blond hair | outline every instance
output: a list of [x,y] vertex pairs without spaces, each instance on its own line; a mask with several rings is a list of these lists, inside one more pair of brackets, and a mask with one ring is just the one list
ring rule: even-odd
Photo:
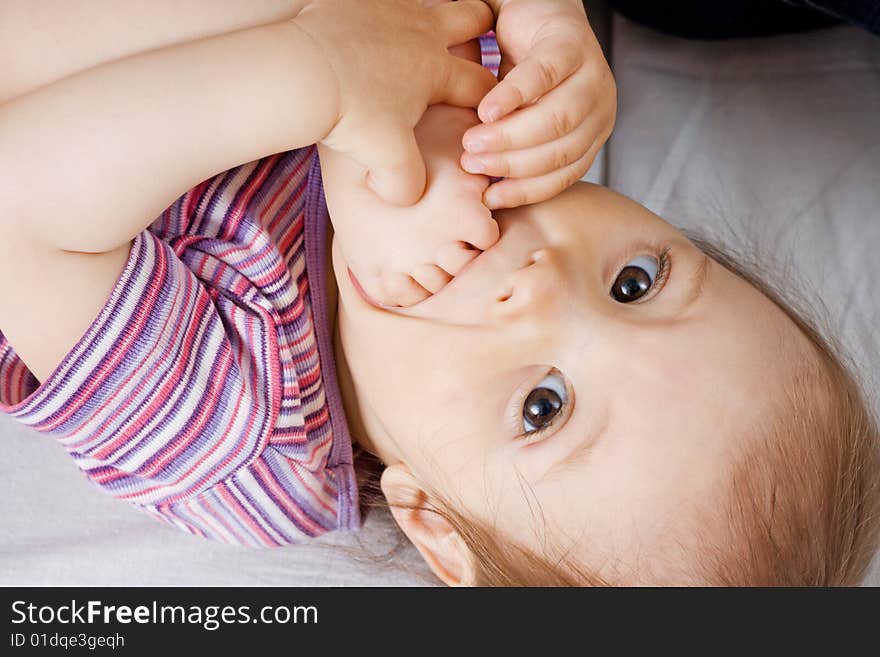
[[771,422],[761,431],[757,444],[741,452],[730,473],[725,519],[730,547],[724,551],[710,541],[703,542],[704,576],[711,582],[726,585],[793,586],[844,586],[860,583],[877,548],[880,518],[880,431],[841,347],[823,335],[792,303],[758,277],[754,262],[748,269],[703,239],[690,237],[708,255],[759,290],[779,307],[808,339],[816,358],[786,390]]

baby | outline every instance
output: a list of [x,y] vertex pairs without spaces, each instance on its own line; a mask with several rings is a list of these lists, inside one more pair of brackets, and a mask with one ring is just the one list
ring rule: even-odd
[[[366,227],[396,218],[332,157],[322,157],[328,204],[338,230],[333,259],[339,285],[338,356],[348,417],[357,440],[385,464],[380,487],[398,523],[442,580],[451,584],[655,584],[822,585],[855,583],[872,555],[877,526],[877,430],[853,380],[818,333],[762,283],[709,244],[696,244],[641,206],[605,188],[581,182],[543,203],[495,212],[501,237],[430,298],[404,309],[382,307],[365,295],[354,276],[337,275],[346,268],[342,231],[350,219]],[[466,194],[478,199],[482,182],[454,167],[460,136],[478,120],[469,110],[439,106],[430,110],[416,131],[425,149],[430,184],[422,211],[447,209],[452,225],[468,214]]]
[[[387,96],[339,67],[376,43],[395,43],[393,62],[408,62],[406,42],[432,43],[435,64],[449,67],[438,50],[485,31],[489,14],[463,18],[468,2],[443,14],[400,2],[377,22],[372,3],[318,3],[267,19],[275,22],[109,62],[19,97],[0,108],[4,206],[0,263],[5,280],[28,280],[28,287],[7,285],[0,297],[0,409],[60,441],[90,478],[107,491],[190,533],[235,543],[274,546],[358,524],[360,503],[351,441],[382,460],[380,487],[398,523],[439,577],[448,584],[845,584],[857,582],[871,555],[876,535],[877,430],[857,388],[835,353],[798,315],[719,252],[691,241],[649,211],[609,190],[581,183],[549,198],[546,174],[511,155],[504,164],[520,166],[498,189],[531,205],[489,199],[489,178],[459,165],[497,176],[500,157],[463,155],[461,141],[484,141],[475,151],[484,154],[489,134],[472,110],[435,104],[414,129],[426,170],[424,194],[411,207],[389,204],[388,171],[358,139],[369,117],[358,104]],[[430,98],[475,105],[490,87],[470,68],[471,91]],[[504,49],[504,17],[517,24],[514,1],[499,7],[498,34]],[[212,173],[270,153],[276,154],[195,184]],[[553,96],[509,114],[508,124]],[[585,163],[600,131],[588,146],[578,139]],[[446,17],[446,32],[425,17]]]

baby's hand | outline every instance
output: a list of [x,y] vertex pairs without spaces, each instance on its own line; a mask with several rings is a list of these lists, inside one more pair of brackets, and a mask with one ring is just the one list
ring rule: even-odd
[[491,246],[498,238],[498,226],[481,200],[488,185],[487,176],[469,174],[459,167],[461,134],[479,121],[474,111],[437,104],[427,111],[415,130],[427,170],[427,185],[424,196],[412,207],[400,207],[383,202],[363,184],[363,169],[349,158],[322,146],[320,153],[323,178],[328,207],[343,257],[368,296],[382,306],[411,306],[438,291],[482,250]]
[[417,0],[311,0],[293,22],[294,26],[310,35],[320,48],[336,79],[339,96],[337,121],[321,143],[355,159],[369,172],[369,185],[386,201],[406,205],[417,201],[424,191],[425,169],[412,130],[429,106],[438,102],[474,108],[496,82],[493,76],[479,64],[458,58],[448,52],[447,47],[468,41],[489,29],[494,21],[491,9],[480,0],[467,0],[426,8]]
[[584,175],[613,129],[616,111],[616,85],[598,42],[587,21],[580,0],[496,0],[491,3],[498,11],[496,32],[502,55],[500,70],[501,82],[487,94],[477,109],[483,124],[470,129],[462,138],[466,152],[460,162],[467,171],[507,178],[489,187],[484,198],[486,205],[492,209],[518,206],[542,201],[557,195]]

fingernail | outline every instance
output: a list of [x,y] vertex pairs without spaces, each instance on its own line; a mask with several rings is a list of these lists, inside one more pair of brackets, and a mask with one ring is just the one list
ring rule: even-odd
[[463,159],[464,168],[471,173],[483,173],[485,170],[485,165],[483,161],[478,158],[473,156],[468,153],[465,153]]
[[470,152],[475,153],[484,152],[486,149],[485,144],[481,139],[467,139],[464,144],[466,150]]

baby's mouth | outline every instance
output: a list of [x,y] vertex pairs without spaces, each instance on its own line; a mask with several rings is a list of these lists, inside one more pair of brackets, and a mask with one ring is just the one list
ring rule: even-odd
[[527,253],[546,244],[546,236],[528,217],[507,210],[499,221],[500,236],[498,241],[487,250],[480,253],[464,266],[452,280],[434,294],[415,304],[407,307],[387,306],[378,302],[367,293],[354,273],[346,266],[353,291],[369,306],[391,314],[453,325],[478,325],[486,321],[490,306],[508,292],[510,274],[517,270],[527,258]]
[[509,276],[519,267],[529,251],[540,247],[543,238],[533,225],[520,216],[515,220],[499,220],[500,238],[494,245],[471,260],[449,283],[432,295],[410,307],[392,309],[400,314],[439,321],[443,323],[466,324],[480,323],[488,305],[508,292]]

